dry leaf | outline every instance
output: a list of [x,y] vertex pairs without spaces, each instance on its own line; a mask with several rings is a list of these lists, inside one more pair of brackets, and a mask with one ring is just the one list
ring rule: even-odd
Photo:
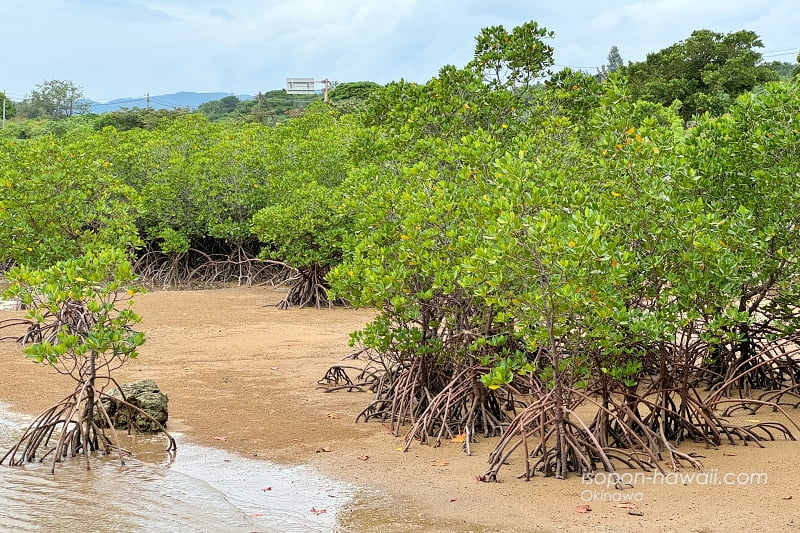
[[476,475],[475,477],[476,481],[481,482],[486,482],[487,480],[487,479],[486,475]]
[[313,513],[317,515],[322,514],[327,512],[327,510],[325,509],[318,509],[315,507],[313,507],[309,510]]
[[456,502],[457,500],[457,498],[452,498],[451,497],[450,502]]
[[643,516],[643,512],[641,510],[635,509],[633,510],[629,510],[628,513],[629,515],[636,516]]
[[362,455],[357,457],[359,458],[358,459],[365,461],[369,459],[371,457],[367,455]]
[[402,447],[398,447],[394,449],[397,451],[403,451],[403,448]]
[[622,502],[617,504],[614,506],[618,508],[631,509],[638,509],[637,505],[635,503],[631,502]]
[[280,367],[277,366],[273,366],[272,365],[271,370],[276,371],[274,370],[279,370]]
[[270,486],[271,487],[267,487],[260,489],[265,492],[269,491],[272,491],[272,487]]
[[325,452],[330,452],[333,450],[329,447],[324,447],[316,449],[316,453]]
[[785,496],[781,498],[784,500],[791,500],[793,498],[790,494],[789,496]]
[[432,466],[444,466],[449,465],[449,461],[437,461],[433,463]]
[[747,419],[747,422],[752,423],[760,423],[761,421],[757,419]]
[[466,439],[466,434],[462,433],[460,433],[450,440],[455,443],[464,443]]
[[726,456],[736,456],[736,454],[734,453],[727,452],[723,452],[723,455]]
[[223,441],[227,441],[227,436],[214,436],[213,439],[216,440]]
[[591,512],[592,508],[588,505],[584,504],[585,505],[580,505],[576,506],[575,511],[579,513],[586,513]]
[[327,417],[333,419],[339,419],[338,414],[334,413],[329,413],[328,412]]

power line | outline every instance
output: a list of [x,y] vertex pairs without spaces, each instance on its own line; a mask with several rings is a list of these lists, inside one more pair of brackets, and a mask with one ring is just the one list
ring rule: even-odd
[[783,52],[769,53],[762,54],[762,57],[773,57],[792,56],[796,57],[800,51],[800,49],[796,49],[792,51]]
[[792,51],[796,52],[800,49],[800,45],[794,45],[796,46],[791,46],[773,49],[774,50],[766,50],[762,53],[766,54],[770,54],[775,53]]
[[93,102],[92,105],[93,107],[98,106],[96,107],[105,106],[120,106],[124,104],[132,103],[137,102],[144,102],[147,100],[144,98],[130,98],[132,99],[120,100],[116,100],[104,103]]
[[176,105],[166,102],[162,100],[151,97],[150,101],[170,108],[175,109],[191,109],[191,107],[187,105]]
[[569,68],[573,70],[594,70],[599,69],[602,67],[600,66],[577,66],[558,64],[553,64],[553,66],[563,68]]

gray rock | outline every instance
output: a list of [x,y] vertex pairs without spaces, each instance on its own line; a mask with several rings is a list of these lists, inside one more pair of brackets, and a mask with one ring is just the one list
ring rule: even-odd
[[[168,396],[161,392],[153,379],[144,379],[134,382],[120,385],[127,401],[150,415],[165,428],[168,418]],[[115,428],[128,428],[129,416],[131,416],[136,427],[143,432],[157,432],[162,429],[152,420],[137,411],[128,408],[122,404],[109,398],[103,397],[102,402],[110,417]],[[123,399],[119,389],[115,388],[108,393],[113,398]]]

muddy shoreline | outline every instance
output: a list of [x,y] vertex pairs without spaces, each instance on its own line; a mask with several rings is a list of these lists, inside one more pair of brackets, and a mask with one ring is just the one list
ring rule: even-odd
[[[487,458],[497,440],[479,438],[468,457],[459,444],[448,442],[438,449],[416,443],[405,453],[398,450],[403,444],[379,423],[354,424],[355,416],[369,400],[368,393],[325,393],[316,386],[327,369],[352,353],[347,336],[372,318],[372,310],[334,309],[275,309],[283,293],[267,286],[199,291],[156,291],[137,297],[136,309],[143,317],[141,328],[148,337],[140,356],[118,371],[117,379],[123,382],[152,377],[170,397],[170,428],[184,433],[192,442],[286,465],[307,464],[332,477],[352,482],[366,489],[358,501],[341,515],[342,531],[574,531],[677,531],[800,530],[800,460],[800,442],[782,441],[765,443],[766,448],[725,445],[716,450],[700,449],[709,482],[697,477],[671,480],[641,478],[626,496],[600,482],[585,483],[576,477],[561,481],[536,476],[529,482],[517,478],[521,463],[508,465],[500,471],[501,483],[485,484],[475,479],[487,469]],[[71,386],[67,379],[24,359],[14,342],[0,343],[0,399],[18,411],[35,414],[67,395]],[[763,474],[761,482],[727,484],[724,475]],[[622,498],[634,499],[643,516],[632,516],[620,504]],[[576,512],[580,505],[590,505],[592,512]],[[788,409],[794,420],[800,420],[799,410]],[[14,316],[15,311],[0,311],[0,318]],[[759,412],[762,420],[779,414]]]

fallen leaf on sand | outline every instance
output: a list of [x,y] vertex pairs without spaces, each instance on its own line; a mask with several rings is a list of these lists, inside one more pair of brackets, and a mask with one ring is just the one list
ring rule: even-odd
[[270,368],[272,369],[270,370],[279,370],[280,367],[276,366],[274,366]]
[[329,413],[328,412],[327,417],[333,419],[337,419],[339,418],[337,413]]
[[757,419],[747,419],[747,422],[750,423],[760,423],[761,421]]
[[357,459],[364,461],[368,460],[371,457],[367,455],[362,455],[357,457],[359,458]]
[[636,509],[638,508],[636,504],[632,502],[622,502],[617,504],[614,506],[618,508],[629,509]]
[[734,453],[727,452],[723,452],[723,455],[726,456],[736,456],[736,454]]
[[317,515],[322,514],[327,512],[327,510],[325,509],[318,509],[315,507],[313,507],[309,510],[313,513]]
[[781,498],[784,500],[791,500],[793,498],[790,494],[789,496],[785,496]]
[[227,436],[217,436],[213,437],[214,440],[225,441],[227,441]]
[[457,498],[452,498],[451,497],[450,502],[456,502],[457,500]]
[[634,516],[643,516],[644,513],[641,510],[635,509],[628,511],[628,514]]
[[330,452],[333,450],[329,447],[322,447],[317,449],[316,448],[316,453],[326,452]]
[[450,440],[454,443],[461,443],[465,442],[466,438],[466,434],[461,433],[457,435],[453,438]]
[[449,465],[449,461],[437,461],[433,463],[432,466],[444,466]]
[[579,513],[587,513],[592,511],[591,506],[583,504],[585,505],[580,505],[576,506],[575,511]]
[[269,491],[272,491],[272,487],[270,486],[271,487],[267,487],[260,489],[265,492]]

